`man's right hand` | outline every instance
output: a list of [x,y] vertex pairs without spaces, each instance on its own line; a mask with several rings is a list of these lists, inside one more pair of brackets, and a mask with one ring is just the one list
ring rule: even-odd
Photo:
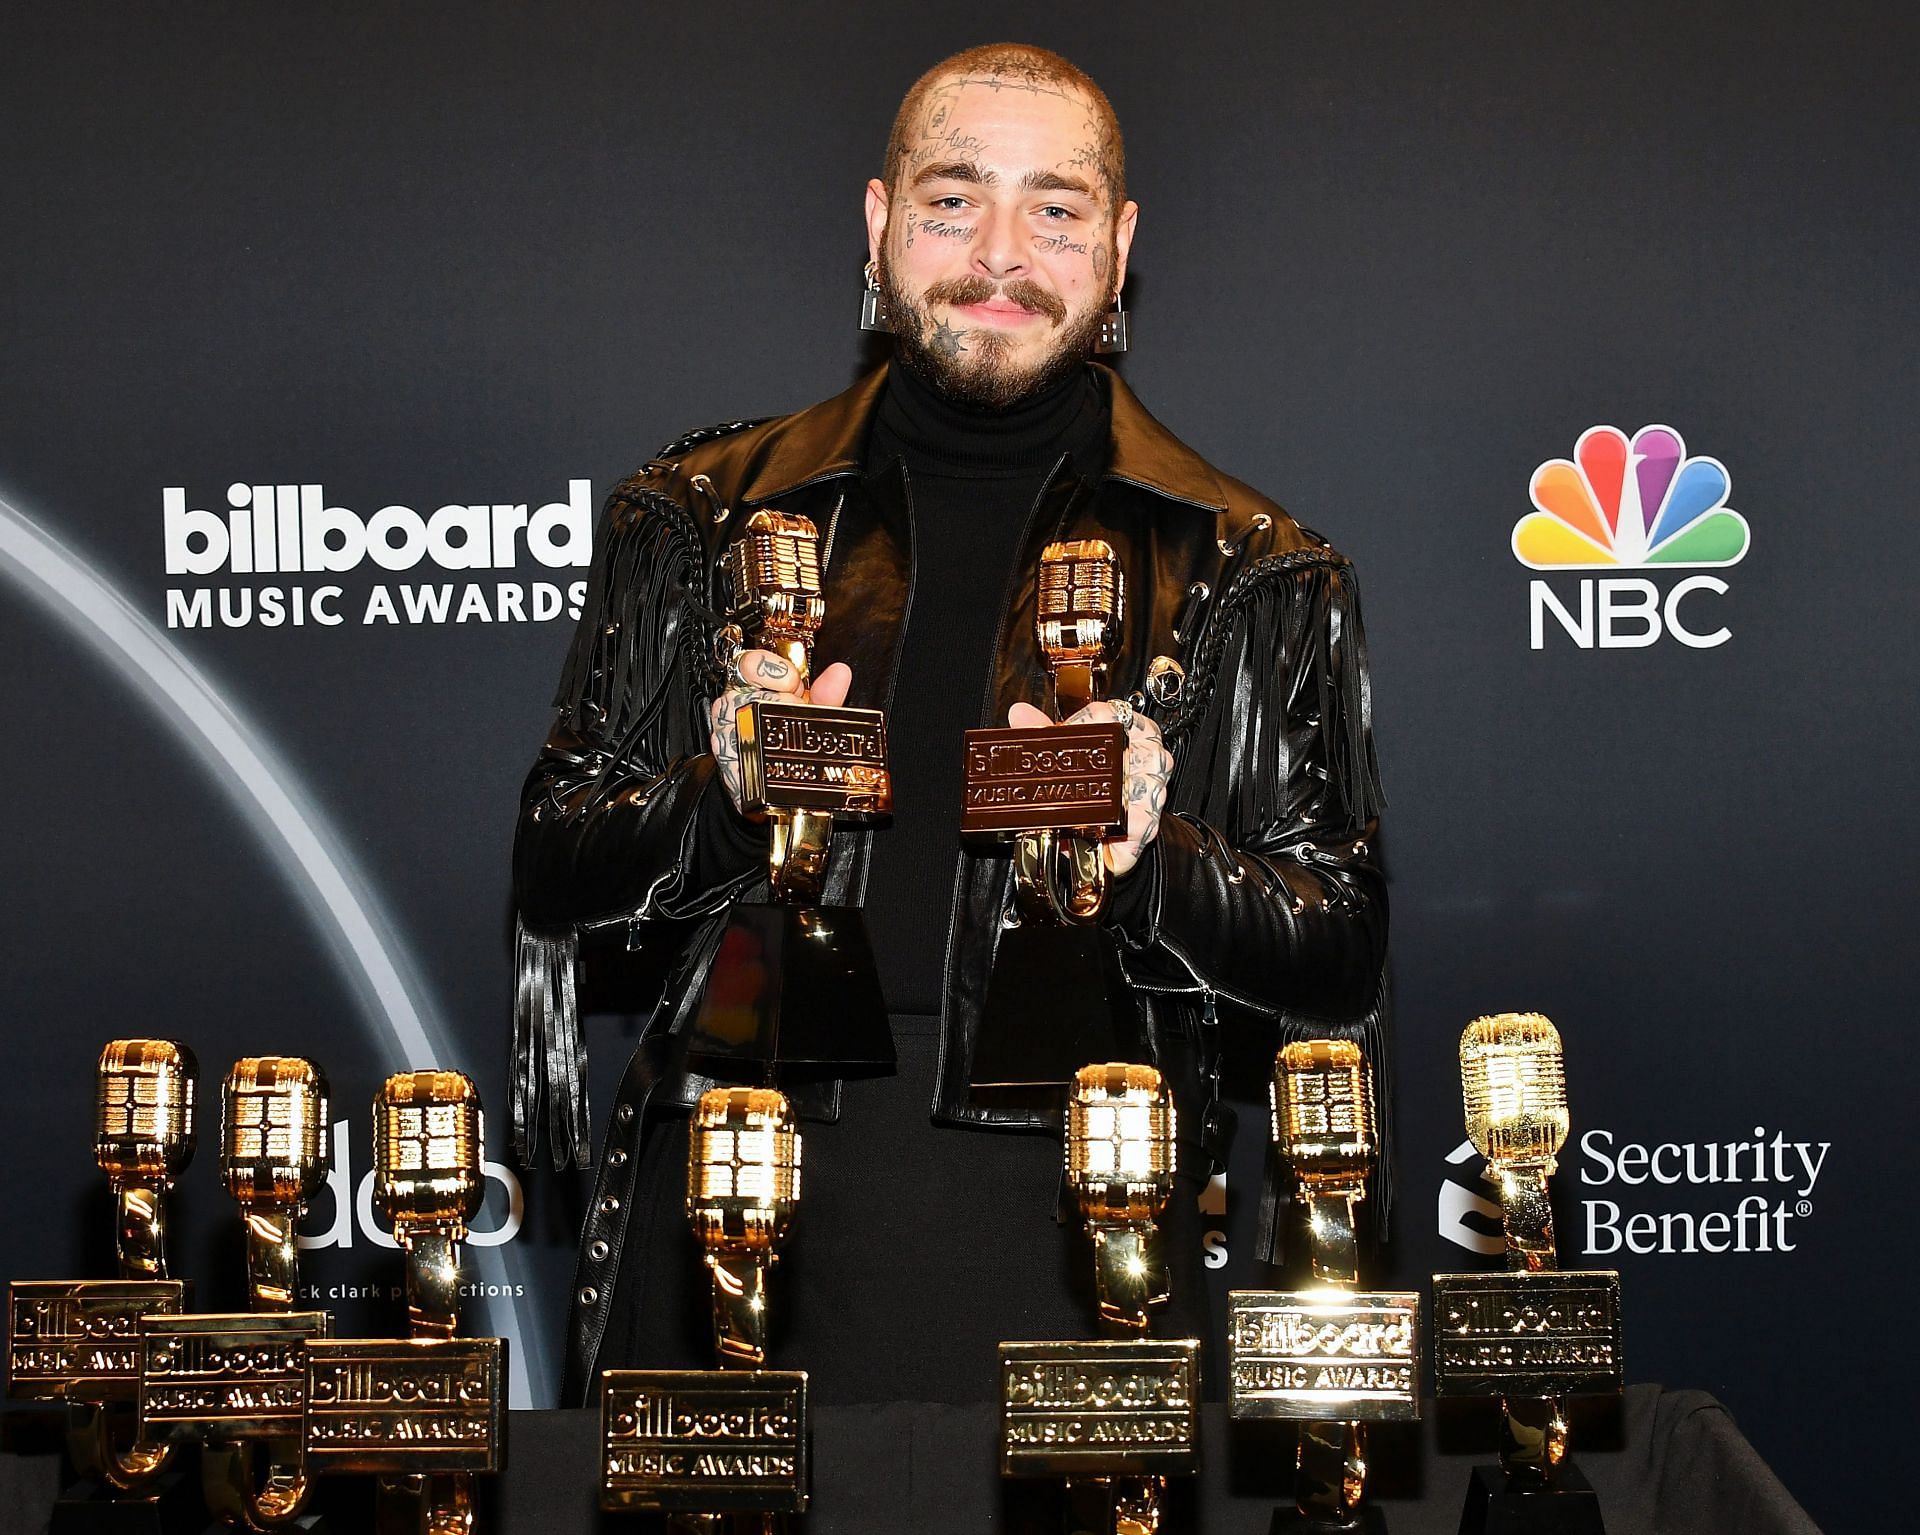
[[710,704],[710,748],[720,770],[724,786],[736,811],[742,808],[743,785],[737,717],[740,709],[755,700],[809,703],[835,708],[843,704],[851,684],[851,669],[841,662],[829,665],[814,678],[811,687],[804,686],[799,671],[785,659],[767,650],[743,650],[735,666],[737,681]]

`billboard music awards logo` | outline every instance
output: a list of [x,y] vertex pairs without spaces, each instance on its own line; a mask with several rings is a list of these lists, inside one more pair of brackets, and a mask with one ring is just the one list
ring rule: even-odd
[[[165,595],[167,628],[199,628],[531,622],[578,618],[587,582],[582,579],[479,579],[471,573],[514,571],[523,558],[551,573],[585,568],[591,562],[593,523],[590,480],[570,479],[566,499],[530,508],[528,503],[450,504],[424,515],[404,505],[385,505],[368,517],[329,502],[321,484],[229,485],[221,511],[191,506],[184,487],[168,486],[161,493],[166,575],[193,578],[196,585],[170,586]],[[261,584],[229,577],[302,577]],[[467,577],[453,581],[432,579],[445,571]],[[414,578],[397,581],[379,579],[387,573]]]
[[[1748,1137],[1720,1141],[1647,1143],[1623,1139],[1610,1129],[1589,1129],[1560,1152],[1556,1192],[1569,1182],[1581,1190],[1577,1236],[1583,1256],[1791,1253],[1801,1244],[1800,1224],[1814,1213],[1814,1194],[1833,1143],[1794,1139],[1756,1124]],[[1470,1139],[1447,1154],[1447,1163],[1460,1170],[1441,1184],[1437,1207],[1439,1235],[1471,1252],[1492,1255],[1504,1250],[1498,1189],[1487,1178]],[[1561,1235],[1563,1253],[1572,1246],[1567,1233]]]
[[[1658,573],[1733,566],[1747,554],[1751,532],[1743,515],[1726,507],[1731,477],[1719,459],[1689,455],[1678,430],[1658,424],[1644,426],[1630,438],[1615,426],[1596,425],[1580,435],[1572,459],[1550,459],[1535,470],[1528,489],[1535,511],[1521,518],[1512,531],[1512,552],[1522,564],[1539,571],[1576,572],[1635,569]],[[1692,648],[1715,648],[1732,637],[1726,626],[1702,619],[1710,597],[1726,594],[1729,585],[1715,575],[1693,575],[1664,586],[1647,576],[1590,574],[1574,583],[1537,578],[1529,583],[1530,647],[1544,649],[1550,633],[1582,649],[1648,647],[1667,635]]]

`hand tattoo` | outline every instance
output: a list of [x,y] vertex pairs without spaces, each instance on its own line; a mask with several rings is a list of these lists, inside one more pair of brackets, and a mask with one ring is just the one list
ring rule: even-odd
[[1127,815],[1127,828],[1124,838],[1109,844],[1116,873],[1125,873],[1133,867],[1157,836],[1168,795],[1168,785],[1175,761],[1164,745],[1159,728],[1153,720],[1136,712],[1131,726],[1124,772],[1124,799]]
[[[1132,869],[1157,836],[1169,794],[1169,783],[1176,762],[1163,741],[1160,729],[1151,718],[1136,710],[1129,728],[1123,772],[1122,797],[1126,812],[1126,833],[1104,843],[1106,862],[1115,875],[1124,875]],[[1104,723],[1116,721],[1112,703],[1096,702],[1075,713],[1065,724]]]
[[737,718],[739,710],[755,700],[794,702],[794,694],[754,684],[783,683],[795,673],[789,661],[767,652],[752,651],[742,655],[738,664],[747,677],[728,688],[710,704],[710,748],[727,792],[736,809],[742,806],[744,783]]
[[710,747],[726,790],[736,810],[741,808],[744,791],[737,717],[740,709],[757,698],[773,697],[764,690],[736,684],[717,697],[710,707]]

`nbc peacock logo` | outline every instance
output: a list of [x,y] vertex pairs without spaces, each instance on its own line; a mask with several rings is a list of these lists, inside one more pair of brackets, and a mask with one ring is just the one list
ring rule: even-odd
[[1725,466],[1713,457],[1689,455],[1678,431],[1665,425],[1645,425],[1630,438],[1615,426],[1590,427],[1577,441],[1573,460],[1552,459],[1536,468],[1528,491],[1536,511],[1522,518],[1513,530],[1512,549],[1521,563],[1540,570],[1587,569],[1596,566],[1724,567],[1738,563],[1747,551],[1751,532],[1743,515],[1724,506],[1732,486]]
[[1613,425],[1595,425],[1578,436],[1572,459],[1552,459],[1538,466],[1528,486],[1533,509],[1515,524],[1510,545],[1517,560],[1535,571],[1591,573],[1570,592],[1542,578],[1530,582],[1531,648],[1545,649],[1550,619],[1581,649],[1640,648],[1668,635],[1695,649],[1715,648],[1732,636],[1724,626],[1705,632],[1682,617],[1681,604],[1698,593],[1726,594],[1727,582],[1711,575],[1692,575],[1663,589],[1647,576],[1605,575],[1609,569],[1659,572],[1727,568],[1743,560],[1751,542],[1746,518],[1726,505],[1732,487],[1729,471],[1717,457],[1690,456],[1679,431],[1656,423],[1629,435]]

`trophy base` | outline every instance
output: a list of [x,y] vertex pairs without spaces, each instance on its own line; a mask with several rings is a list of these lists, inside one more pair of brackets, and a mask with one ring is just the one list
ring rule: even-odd
[[1370,1504],[1362,1504],[1351,1520],[1340,1522],[1310,1518],[1293,1509],[1276,1509],[1269,1524],[1269,1535],[1387,1535],[1387,1526],[1381,1510]]
[[724,1081],[770,1083],[785,1069],[826,1076],[885,1075],[895,1070],[896,1056],[863,912],[856,908],[736,903],[732,908],[698,1010],[687,1036],[687,1065]]
[[[316,1511],[308,1511],[287,1522],[274,1525],[274,1531],[297,1532],[297,1535],[332,1535],[334,1527],[329,1524],[325,1515]],[[238,1527],[216,1519],[202,1524],[199,1528],[199,1535],[234,1535]]]
[[1026,924],[1003,932],[995,955],[973,1058],[972,1087],[983,1091],[1065,1087],[1088,1064],[1149,1059],[1132,995],[1108,937],[1095,927],[1054,927]]
[[85,1480],[69,1485],[54,1502],[47,1525],[48,1535],[200,1535],[209,1521],[197,1487],[180,1471],[167,1471],[142,1493],[120,1493],[100,1483]]
[[1498,1466],[1475,1466],[1459,1528],[1459,1535],[1605,1535],[1598,1497],[1576,1464],[1563,1464],[1552,1483],[1530,1487],[1515,1487]]

